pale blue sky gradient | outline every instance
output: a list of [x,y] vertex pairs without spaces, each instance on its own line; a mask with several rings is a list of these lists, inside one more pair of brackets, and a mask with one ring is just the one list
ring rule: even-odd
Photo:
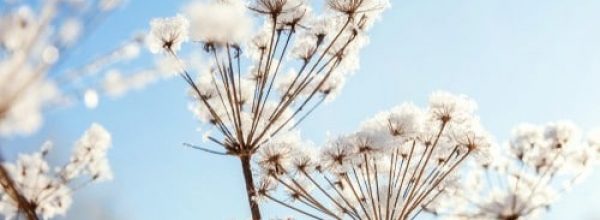
[[[540,1],[504,0],[410,0],[392,1],[392,7],[372,30],[371,42],[362,53],[361,68],[348,82],[341,95],[331,103],[316,110],[301,127],[303,136],[317,143],[322,143],[327,133],[338,134],[352,131],[363,120],[378,112],[407,101],[423,105],[431,92],[440,89],[468,95],[477,101],[482,122],[499,140],[505,139],[513,126],[521,122],[541,123],[561,119],[571,119],[586,130],[600,124],[600,0],[552,0]],[[187,109],[186,86],[182,80],[176,79],[154,85],[141,92],[134,92],[115,100],[102,99],[98,109],[89,111],[80,106],[48,113],[43,129],[31,138],[14,138],[5,142],[10,159],[15,157],[15,152],[36,150],[44,138],[52,138],[58,143],[54,156],[67,155],[74,140],[93,122],[100,122],[112,133],[114,146],[108,154],[116,176],[114,181],[85,188],[77,194],[69,219],[87,219],[76,211],[84,207],[97,207],[117,219],[140,220],[169,219],[245,219],[249,217],[238,159],[210,155],[183,147],[182,142],[201,143],[201,135],[197,130],[198,124]],[[90,54],[96,54],[129,37],[137,30],[145,29],[151,17],[174,15],[185,1],[131,0],[123,9],[114,13],[77,52],[73,63],[79,63]],[[600,171],[596,173],[556,203],[545,219],[599,219]],[[287,213],[287,209],[264,205],[264,215]],[[152,59],[147,57],[144,65],[151,65]]]

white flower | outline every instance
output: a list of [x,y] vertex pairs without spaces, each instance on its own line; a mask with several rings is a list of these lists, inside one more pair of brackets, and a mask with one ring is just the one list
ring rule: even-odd
[[545,138],[549,141],[552,147],[558,148],[565,147],[580,138],[580,133],[578,129],[574,123],[569,121],[560,121],[552,123],[547,125],[544,134]]
[[179,51],[182,44],[188,40],[189,22],[182,15],[178,15],[174,17],[164,18],[159,18],[153,19],[150,23],[151,29],[149,34],[146,40],[149,50],[153,53],[165,52],[168,53],[175,53]]
[[409,104],[403,104],[399,106],[395,107],[391,110],[387,119],[387,126],[391,135],[397,137],[403,137],[409,139],[415,138],[418,133],[422,131],[424,124],[423,112],[418,107],[411,103]]
[[308,34],[302,34],[304,35],[300,35],[298,40],[296,40],[291,52],[291,53],[295,59],[296,58],[302,60],[306,62],[317,52],[317,39],[314,35]]
[[353,165],[354,153],[350,143],[343,137],[342,137],[329,141],[325,147],[321,151],[320,164],[322,169],[329,171],[333,173],[342,172],[346,171]]
[[69,180],[77,176],[82,173],[90,175],[93,180],[110,180],[112,177],[112,173],[106,160],[106,153],[111,144],[111,136],[103,127],[97,124],[92,124],[91,126],[77,142],[69,164],[66,167],[63,176]]
[[477,107],[476,103],[472,100],[463,95],[454,95],[447,92],[441,91],[436,91],[430,96],[429,103],[429,109],[430,113],[433,117],[433,119],[441,121],[442,123],[446,123],[450,122],[455,123],[462,123],[468,120],[472,119],[472,115]]
[[345,83],[345,76],[341,73],[337,71],[333,71],[330,75],[326,77],[325,75],[319,75],[315,76],[311,83],[307,86],[302,91],[310,94],[318,86],[317,92],[322,95],[325,102],[329,102],[333,100],[341,91],[341,89]]
[[541,127],[531,124],[522,124],[513,129],[512,138],[510,142],[511,151],[518,159],[522,159],[526,152],[530,151],[535,147],[541,147],[543,139],[543,130]]
[[327,0],[327,4],[330,9],[346,14],[349,16],[354,16],[361,13],[379,13],[390,6],[389,0]]
[[252,18],[248,17],[246,11],[246,7],[241,0],[215,0],[208,3],[200,1],[195,1],[185,9],[186,15],[190,18],[191,28],[191,36],[192,40],[208,43],[227,44],[238,44],[243,42],[247,39],[252,24],[251,22]]

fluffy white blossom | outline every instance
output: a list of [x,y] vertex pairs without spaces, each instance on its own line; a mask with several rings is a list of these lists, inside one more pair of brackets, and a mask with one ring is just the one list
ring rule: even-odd
[[192,40],[208,43],[225,44],[238,44],[244,42],[247,38],[252,27],[252,18],[247,15],[247,10],[245,4],[240,0],[224,0],[220,1],[212,1],[208,2],[199,1],[195,1],[186,7],[185,14],[189,17],[191,26],[190,32]]
[[458,123],[463,123],[468,120],[470,115],[477,109],[477,105],[474,101],[469,99],[464,96],[459,96],[453,95],[449,93],[441,91],[437,91],[432,94],[429,101],[430,105],[429,111],[430,111],[433,119],[438,120],[443,123],[449,123],[447,122]]
[[187,19],[180,15],[174,17],[164,18],[159,18],[153,19],[150,23],[151,29],[149,34],[146,39],[147,41],[148,47],[152,53],[157,53],[161,52],[170,53],[176,53],[180,50],[182,43],[186,42],[189,38],[189,23]]

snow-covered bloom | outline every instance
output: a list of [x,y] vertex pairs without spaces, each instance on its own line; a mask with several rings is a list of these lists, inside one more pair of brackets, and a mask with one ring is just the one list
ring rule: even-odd
[[362,12],[376,11],[384,8],[389,7],[389,0],[327,0],[328,6],[333,10],[352,15]]
[[191,40],[203,42],[207,44],[240,44],[247,40],[250,31],[252,27],[252,18],[247,15],[247,10],[245,4],[240,0],[221,0],[208,2],[196,1],[192,2],[185,10],[185,14],[189,17],[191,26],[190,30]]
[[[63,166],[51,167],[46,160],[46,156],[51,152],[52,142],[47,142],[41,147],[40,151],[29,154],[21,154],[14,163],[4,162],[3,166],[14,183],[15,190],[35,209],[35,214],[46,220],[58,216],[64,216],[72,203],[72,196],[75,191],[88,184],[105,180],[112,179],[112,174],[105,154],[111,143],[111,136],[104,128],[97,124],[93,124],[77,142],[69,163]],[[20,202],[15,198],[16,194],[3,187],[0,193],[0,213],[7,219],[19,218],[24,210],[19,207]]]
[[168,53],[177,53],[180,49],[182,44],[188,40],[189,36],[189,23],[187,19],[180,15],[174,17],[164,18],[159,18],[153,19],[150,23],[151,29],[149,34],[147,38],[146,38],[149,50],[153,53],[165,52]]
[[442,123],[463,123],[469,120],[468,116],[472,114],[477,108],[477,106],[475,102],[463,96],[456,96],[446,92],[438,91],[433,93],[429,100],[430,104],[430,111],[433,119],[441,122]]
[[[318,157],[306,150],[307,146],[298,141],[274,148],[270,146],[259,149],[259,158],[256,162],[263,167],[262,179],[273,179],[270,190],[259,191],[259,195],[267,201],[277,202],[286,201],[281,195],[291,198],[291,202],[286,202],[285,206],[312,218],[355,219],[408,219],[446,204],[441,199],[446,199],[462,188],[458,173],[469,158],[477,160],[486,157],[492,141],[488,134],[477,121],[473,111],[462,111],[460,117],[471,122],[460,126],[440,126],[439,121],[427,119],[436,118],[439,111],[428,111],[436,108],[450,106],[454,109],[469,109],[473,103],[467,97],[444,93],[450,100],[439,106],[440,101],[430,103],[428,109],[423,109],[411,104],[404,104],[379,114],[363,123],[359,131],[332,139],[321,149]],[[439,93],[435,93],[431,99],[439,98]],[[469,100],[456,103],[451,100]],[[455,111],[446,111],[454,114]]]
[[376,19],[378,19],[382,10],[390,7],[390,0],[326,0],[329,9],[343,14],[349,17],[359,20],[357,27],[362,29],[366,29],[370,27]]

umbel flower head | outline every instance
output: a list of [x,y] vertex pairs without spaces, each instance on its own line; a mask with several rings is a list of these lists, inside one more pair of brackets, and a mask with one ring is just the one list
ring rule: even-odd
[[[452,206],[437,204],[428,207],[428,211],[454,218],[475,219],[499,219],[504,220],[527,219],[536,219],[556,201],[561,193],[568,191],[586,176],[593,166],[597,164],[598,153],[597,148],[593,141],[582,140],[579,129],[570,121],[557,121],[542,126],[531,124],[521,124],[514,129],[511,138],[504,146],[493,153],[493,160],[483,161],[467,169],[467,175],[464,189],[456,190],[448,200]],[[593,140],[596,136],[592,133],[589,140]]]
[[[213,126],[222,137],[212,137],[208,139],[224,147],[227,154],[251,154],[271,137],[294,128],[310,112],[326,100],[330,100],[339,92],[347,75],[357,70],[358,52],[367,40],[367,27],[362,24],[367,20],[376,19],[381,11],[387,7],[386,1],[380,1],[379,7],[371,7],[371,1],[355,4],[369,8],[369,10],[358,10],[351,15],[340,16],[339,8],[330,7],[332,2],[327,3],[329,9],[322,15],[317,16],[312,14],[309,6],[305,1],[295,0],[254,0],[247,5],[239,0],[217,0],[208,2],[194,2],[184,9],[184,13],[190,21],[188,30],[188,22],[180,15],[170,18],[154,19],[151,23],[151,30],[148,37],[148,47],[153,52],[164,51],[178,59],[176,53],[184,41],[189,37],[207,52],[208,66],[199,70],[199,75],[196,80],[185,70],[180,70],[180,74],[192,87],[190,94],[197,101],[189,107],[201,120]],[[260,16],[258,20],[249,16],[252,12]],[[255,21],[263,21],[256,29]],[[243,53],[250,60],[244,61]],[[191,63],[197,61],[185,61]]]
[[157,53],[165,51],[168,52],[175,53],[180,50],[182,43],[188,40],[188,33],[189,23],[183,16],[179,15],[171,18],[158,18],[154,19],[150,22],[151,28],[151,32],[147,38],[147,42],[149,50],[153,53]]
[[[282,205],[313,219],[410,219],[422,213],[426,207],[449,195],[461,187],[458,183],[457,174],[464,163],[470,158],[481,159],[486,158],[491,144],[491,137],[482,128],[474,114],[473,101],[463,96],[458,96],[443,92],[437,92],[432,95],[427,109],[422,109],[410,103],[404,104],[385,112],[380,113],[365,122],[358,131],[331,140],[316,154],[305,144],[293,138],[273,140],[260,149],[256,161],[261,168],[262,180],[264,188],[259,188],[257,195],[259,201],[272,202]],[[439,117],[438,112],[444,112],[449,119]],[[452,111],[448,111],[449,106],[453,106]],[[445,97],[442,104],[440,97]]]
[[[35,211],[35,215],[48,219],[61,215],[65,215],[72,203],[72,194],[77,190],[86,185],[112,179],[112,173],[107,160],[106,153],[111,144],[111,136],[103,127],[94,123],[75,144],[73,153],[69,162],[65,165],[58,167],[51,167],[45,159],[52,149],[52,142],[47,142],[41,147],[40,151],[29,154],[20,154],[16,162],[3,164],[11,178],[17,191]],[[17,201],[16,194],[6,189],[7,179],[2,179],[3,188],[0,192],[0,213],[7,219],[19,219],[23,214],[22,203]]]

